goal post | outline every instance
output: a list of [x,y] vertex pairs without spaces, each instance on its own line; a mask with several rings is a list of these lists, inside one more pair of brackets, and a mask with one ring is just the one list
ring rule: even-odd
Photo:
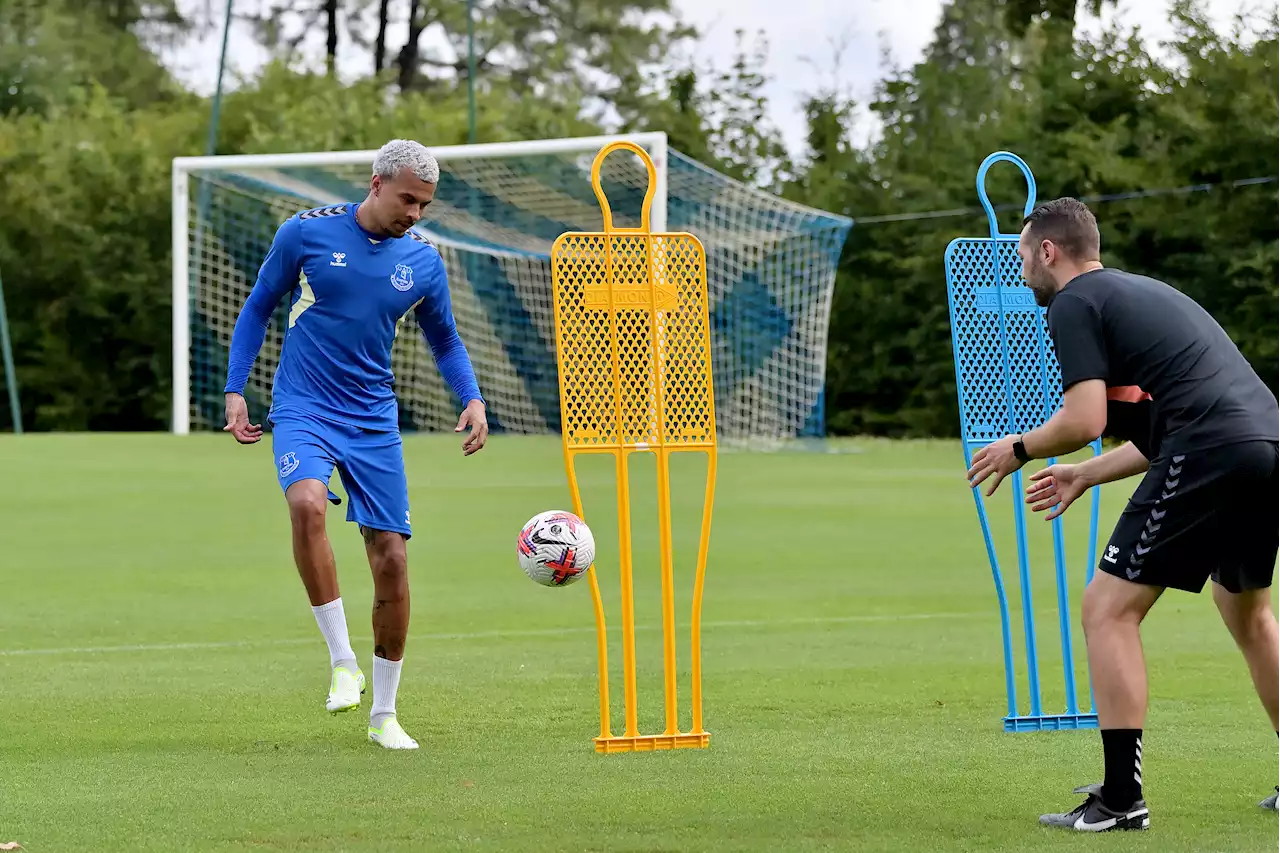
[[[599,229],[600,211],[591,183],[591,161],[604,146],[623,140],[645,149],[657,171],[651,218],[653,230],[690,231],[707,245],[717,395],[718,426],[722,438],[772,441],[821,435],[827,328],[835,270],[852,220],[792,203],[725,176],[669,148],[664,132],[430,147],[442,167],[437,198],[416,228],[438,246],[446,266],[459,333],[472,357],[494,431],[556,434],[560,428],[552,307],[551,246],[560,233]],[[297,211],[364,198],[375,150],[184,157],[173,160],[173,433],[221,429],[223,382],[232,329],[279,224]],[[403,430],[451,430],[460,404],[438,374],[411,314],[404,319],[391,357]],[[620,226],[637,224],[649,176],[638,156],[612,156],[601,180]],[[270,403],[271,381],[284,339],[289,305],[278,306],[245,390],[252,419],[264,418]]]

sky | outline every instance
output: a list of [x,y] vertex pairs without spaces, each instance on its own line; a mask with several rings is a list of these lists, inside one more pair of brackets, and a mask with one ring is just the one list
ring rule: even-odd
[[[767,94],[773,119],[792,153],[801,152],[805,125],[801,108],[805,91],[835,87],[865,104],[882,73],[882,50],[887,47],[894,63],[903,67],[918,62],[938,20],[943,0],[671,0],[681,16],[704,34],[694,53],[698,60],[726,68],[732,60],[736,28],[752,33],[763,28],[768,34]],[[203,94],[211,94],[215,86],[221,24],[203,36],[163,52],[163,60],[187,86]],[[1106,20],[1117,19],[1127,27],[1137,26],[1153,49],[1173,35],[1166,16],[1170,0],[1121,0],[1115,10],[1106,11]],[[227,86],[239,75],[253,75],[268,57],[255,43],[248,25],[235,24],[229,41]],[[1257,8],[1261,0],[1201,0],[1215,26],[1226,29],[1237,12]],[[338,49],[340,73],[347,78],[368,72],[369,53],[348,45],[344,55],[342,40]],[[195,15],[225,8],[220,0],[182,0]],[[323,48],[321,31],[307,54],[322,68]],[[390,28],[388,43],[397,47],[404,42],[406,27]],[[236,0],[239,7],[255,8],[265,0]],[[871,123],[864,119],[857,130],[863,137],[871,132]]]

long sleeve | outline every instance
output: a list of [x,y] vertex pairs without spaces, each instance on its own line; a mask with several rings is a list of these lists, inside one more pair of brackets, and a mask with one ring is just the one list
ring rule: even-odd
[[272,312],[280,301],[298,282],[301,262],[301,225],[297,217],[290,217],[277,231],[271,247],[260,268],[257,280],[237,319],[233,332],[224,393],[241,393],[263,343]]
[[442,376],[465,406],[472,400],[483,400],[466,347],[458,334],[452,310],[445,269],[443,262],[439,262],[434,273],[433,294],[424,298],[414,309],[417,321]]

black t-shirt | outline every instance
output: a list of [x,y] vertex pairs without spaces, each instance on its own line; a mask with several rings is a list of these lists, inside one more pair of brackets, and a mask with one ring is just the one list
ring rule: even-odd
[[[1052,300],[1048,309],[1048,324],[1062,372],[1064,390],[1083,380],[1102,379],[1109,388],[1109,433],[1134,442],[1152,460],[1161,453],[1196,451],[1247,440],[1278,440],[1280,417],[1275,397],[1214,318],[1189,297],[1161,281],[1112,269],[1101,269],[1082,274],[1067,284]],[[1111,417],[1124,412],[1119,424]]]

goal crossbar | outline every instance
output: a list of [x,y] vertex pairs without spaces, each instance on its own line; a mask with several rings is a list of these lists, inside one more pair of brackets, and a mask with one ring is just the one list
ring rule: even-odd
[[[665,154],[667,138],[663,131],[633,134],[591,136],[557,139],[467,144],[430,147],[431,154],[440,161],[461,158],[472,159],[575,152],[594,152],[605,145],[618,141],[631,141],[651,151]],[[371,150],[196,156],[173,158],[173,169],[183,171],[210,169],[226,170],[316,166],[359,165],[371,163],[377,151]]]

